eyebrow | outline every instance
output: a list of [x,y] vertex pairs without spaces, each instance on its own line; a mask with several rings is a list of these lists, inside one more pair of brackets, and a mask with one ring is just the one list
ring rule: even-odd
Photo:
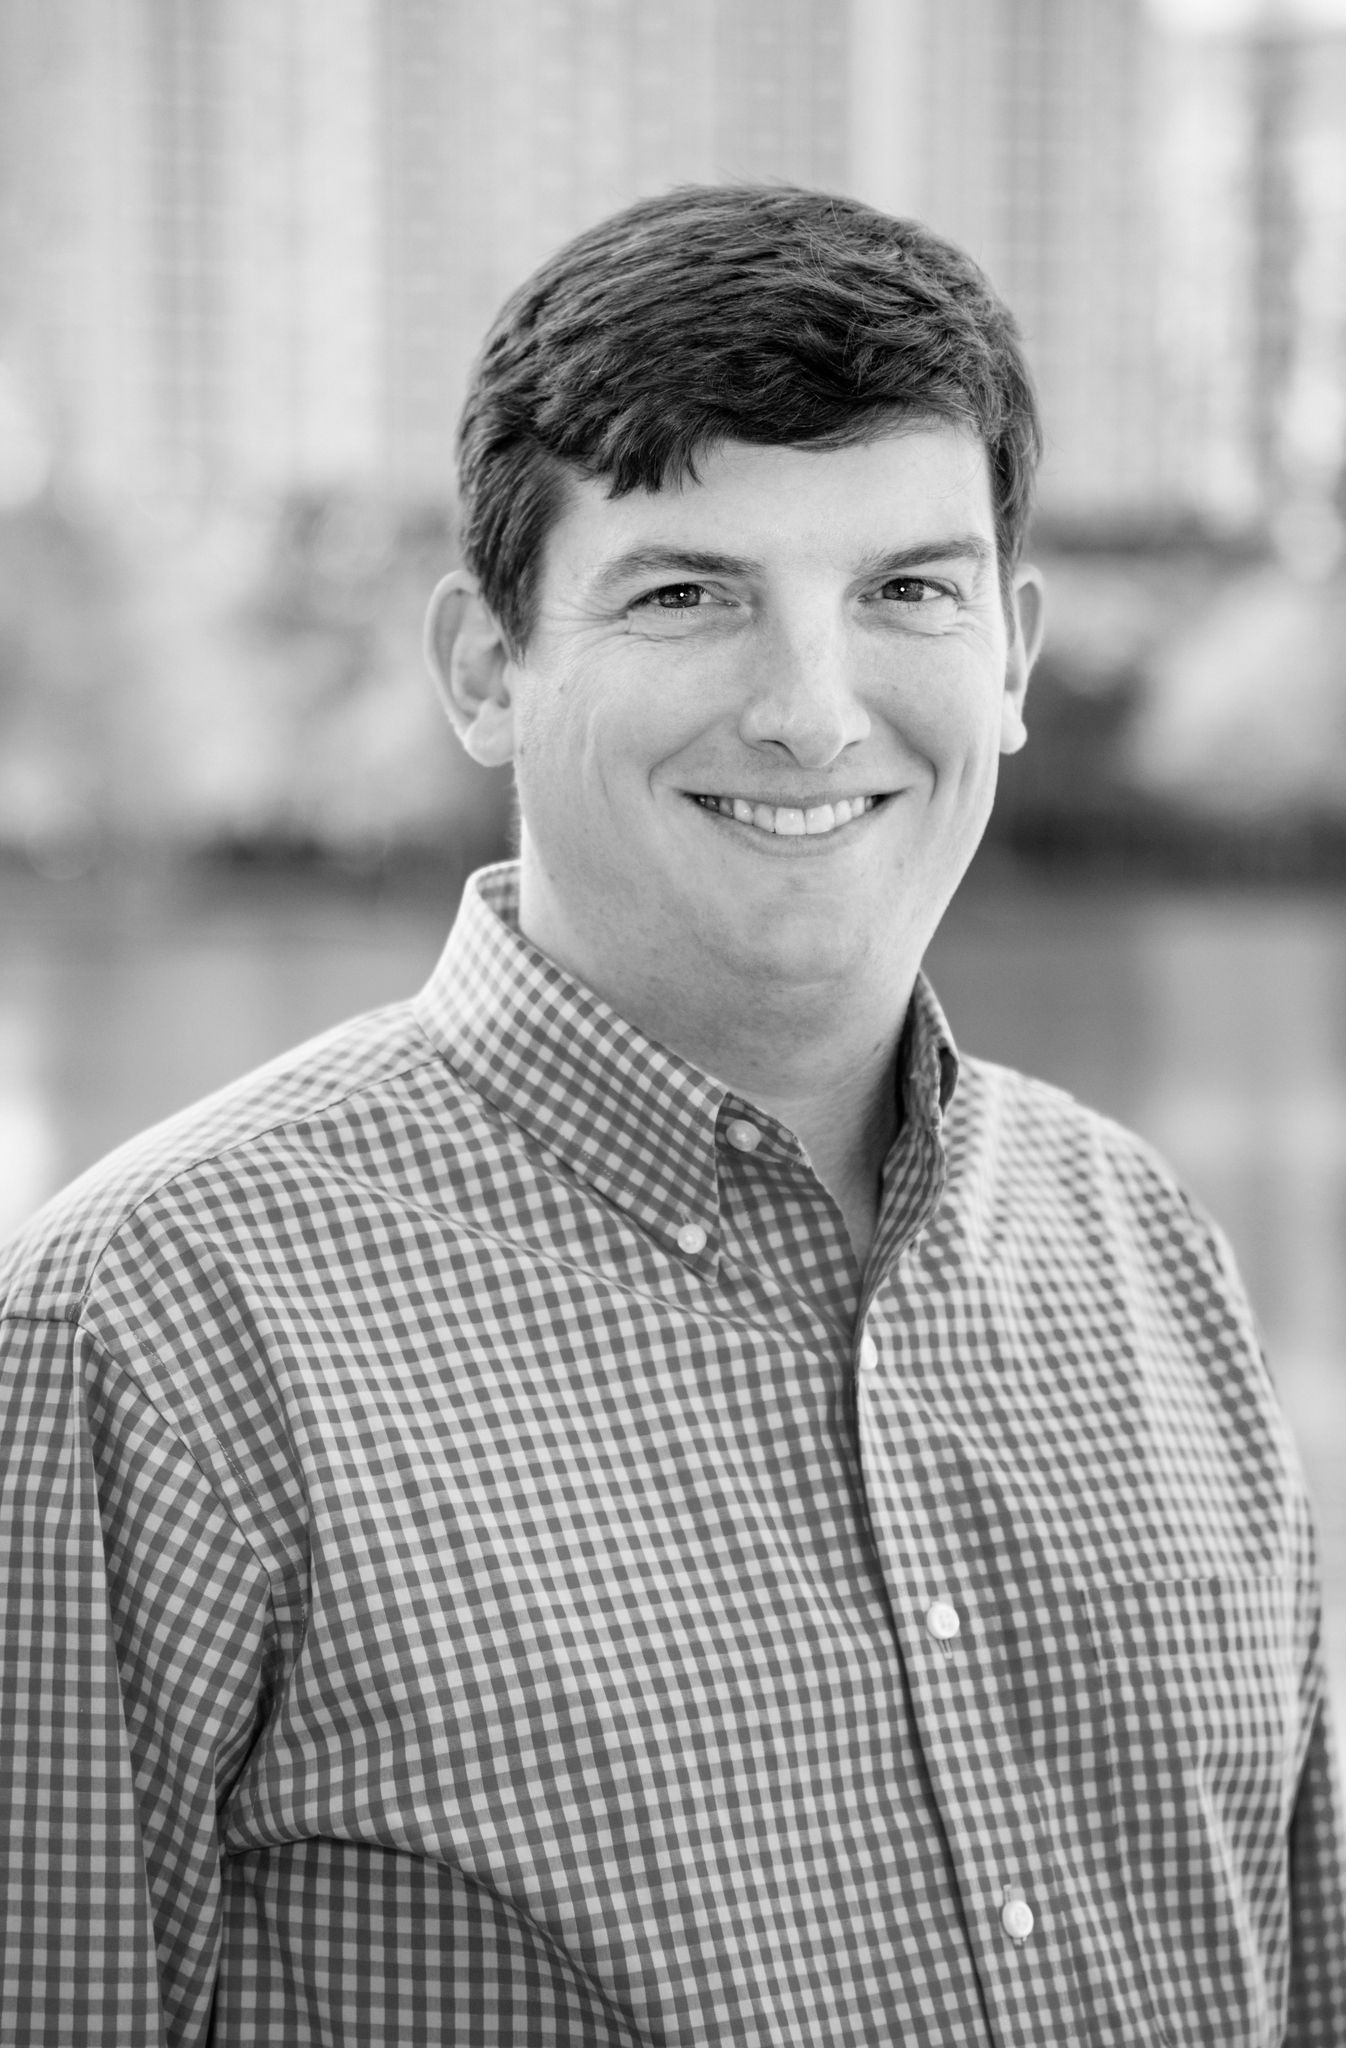
[[[604,594],[633,577],[650,575],[739,577],[749,575],[760,566],[752,560],[718,552],[662,546],[631,549],[614,558],[597,573],[592,587],[595,594]],[[978,533],[959,533],[925,540],[902,549],[883,551],[864,557],[858,568],[860,576],[896,575],[936,561],[965,560],[985,569],[994,562],[994,547]]]
[[880,574],[895,575],[938,561],[958,560],[969,561],[978,567],[987,568],[993,565],[995,554],[994,546],[982,535],[974,532],[937,537],[896,551],[884,551],[865,558],[859,572],[866,577]]
[[664,547],[632,549],[612,559],[595,577],[593,587],[596,594],[605,593],[630,578],[648,575],[691,576],[743,576],[751,573],[757,565],[747,559],[710,551]]

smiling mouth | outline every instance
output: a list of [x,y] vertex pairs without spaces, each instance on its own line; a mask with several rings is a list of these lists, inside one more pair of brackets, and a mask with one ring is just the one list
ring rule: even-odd
[[884,798],[875,794],[805,807],[771,805],[736,797],[691,793],[693,801],[705,809],[770,836],[785,837],[823,837],[838,831],[874,809]]

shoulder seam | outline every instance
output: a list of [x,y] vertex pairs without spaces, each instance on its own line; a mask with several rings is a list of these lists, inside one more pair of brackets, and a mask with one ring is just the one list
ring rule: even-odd
[[[69,1329],[79,1341],[98,1355],[136,1394],[169,1433],[184,1457],[188,1458],[217,1505],[264,1576],[273,1607],[277,1598],[273,1573],[259,1553],[255,1541],[242,1524],[176,1422],[164,1412],[148,1388],[125,1360],[113,1355],[78,1315],[37,1314],[0,1308],[0,1325],[9,1324]],[[212,1431],[212,1438],[241,1489],[260,1516],[260,1504],[226,1444]]]
[[[276,1599],[276,1589],[271,1571],[258,1552],[252,1537],[240,1522],[177,1424],[164,1413],[150,1391],[126,1361],[111,1354],[94,1332],[78,1321],[74,1326],[80,1336],[104,1362],[135,1390],[171,1435],[200,1476],[220,1510],[245,1544],[266,1579],[273,1606]],[[225,1442],[212,1431],[211,1435],[240,1488],[260,1517],[260,1504]]]
[[[323,1100],[304,1112],[261,1125],[233,1142],[203,1153],[158,1180],[117,1216],[91,1258],[88,1277],[78,1299],[75,1320],[80,1322],[103,1261],[116,1234],[133,1220],[141,1208],[195,1171],[219,1163],[247,1146],[328,1113],[339,1106],[356,1098],[362,1091],[362,1087],[352,1087]],[[424,1053],[378,1077],[384,1082],[398,1080],[427,1062]],[[432,1057],[436,1050],[430,1042],[427,1050]]]
[[375,1078],[357,1082],[320,1099],[308,1108],[280,1116],[166,1170],[110,1218],[103,1236],[89,1247],[87,1276],[77,1296],[71,1296],[69,1308],[52,1310],[15,1308],[0,1303],[0,1318],[36,1322],[69,1323],[81,1328],[88,1303],[113,1240],[148,1203],[161,1196],[192,1173],[226,1159],[244,1147],[327,1114],[379,1082],[394,1082],[437,1060],[446,1066],[462,1086],[462,1079],[415,1014],[410,997],[402,1006],[422,1043],[420,1049]]

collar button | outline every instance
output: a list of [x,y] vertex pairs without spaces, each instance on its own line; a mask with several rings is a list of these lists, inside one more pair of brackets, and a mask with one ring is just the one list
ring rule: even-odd
[[726,1137],[729,1144],[738,1151],[745,1153],[755,1152],[761,1141],[761,1133],[756,1125],[745,1119],[734,1119],[726,1125]]
[[676,1242],[680,1251],[689,1256],[697,1255],[704,1250],[708,1240],[708,1234],[704,1227],[694,1222],[689,1222],[679,1228],[676,1237]]

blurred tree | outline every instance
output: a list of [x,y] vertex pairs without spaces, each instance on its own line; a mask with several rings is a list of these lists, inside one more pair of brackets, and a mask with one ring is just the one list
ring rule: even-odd
[[125,630],[123,565],[112,537],[97,523],[47,493],[0,515],[0,844],[24,851],[51,873],[78,873],[91,862],[97,845],[128,822],[115,765],[128,741],[125,714],[136,668]]
[[45,503],[0,521],[0,842],[59,868],[85,860],[98,842],[157,841],[188,848],[241,847],[315,851],[366,864],[408,849],[482,858],[500,850],[507,832],[508,778],[477,769],[454,744],[420,657],[421,618],[432,582],[454,559],[454,527],[445,509],[335,492],[252,506],[221,505],[185,524],[128,519],[116,537]]

